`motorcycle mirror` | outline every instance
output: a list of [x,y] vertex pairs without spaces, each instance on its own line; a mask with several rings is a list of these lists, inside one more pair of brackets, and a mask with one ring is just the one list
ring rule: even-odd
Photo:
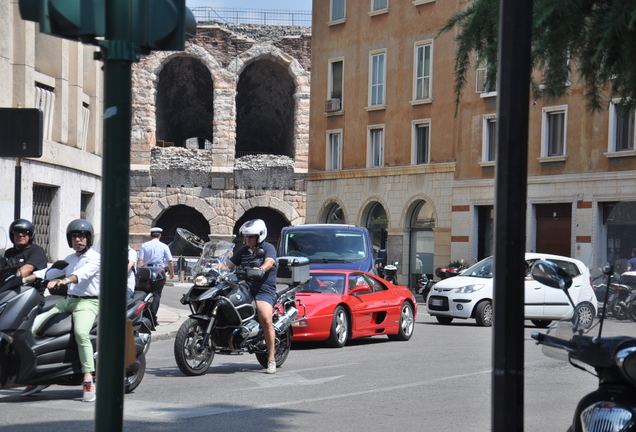
[[254,252],[254,257],[257,258],[261,258],[265,257],[265,251],[261,248],[257,248]]
[[570,274],[555,263],[547,260],[537,260],[533,266],[531,273],[534,279],[543,284],[549,287],[559,289],[566,291],[569,289],[572,284],[572,278]]
[[54,262],[51,267],[52,268],[60,270],[66,268],[69,264],[69,263],[63,260],[59,260],[55,262]]

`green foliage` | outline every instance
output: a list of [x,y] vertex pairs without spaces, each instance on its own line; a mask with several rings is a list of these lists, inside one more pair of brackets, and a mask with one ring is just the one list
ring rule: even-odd
[[[588,109],[593,111],[605,108],[612,98],[622,98],[621,107],[625,109],[636,108],[636,2],[632,0],[534,0],[533,7],[532,69],[542,71],[542,82],[530,82],[534,98],[557,98],[568,94],[570,87],[567,83],[582,80]],[[477,64],[485,59],[489,65],[497,65],[499,0],[476,0],[465,9],[451,16],[437,35],[456,29],[455,90],[457,107],[459,105],[462,91],[466,85],[472,54],[478,54]],[[488,87],[496,81],[496,66],[488,70],[486,81]]]

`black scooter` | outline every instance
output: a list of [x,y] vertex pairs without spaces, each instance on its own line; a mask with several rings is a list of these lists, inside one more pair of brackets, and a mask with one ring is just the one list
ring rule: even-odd
[[[550,357],[563,358],[564,353],[571,365],[599,376],[599,388],[581,399],[574,414],[573,423],[567,432],[636,432],[636,338],[627,336],[602,336],[603,324],[614,325],[617,321],[605,321],[606,313],[600,316],[598,336],[587,336],[584,329],[577,328],[576,315],[571,321],[561,321],[546,334],[535,332],[530,336],[544,346],[544,353]],[[533,265],[532,274],[534,279],[550,287],[564,290],[567,295],[573,280],[568,273],[552,261],[539,260]],[[609,287],[613,271],[612,266],[606,265],[603,269]],[[605,331],[611,334],[615,334],[632,329],[623,325]]]
[[[32,286],[23,285],[21,279],[15,275],[18,267],[12,260],[0,257],[0,388],[7,388],[30,385],[80,385],[84,377],[79,359],[78,350],[73,331],[71,314],[56,314],[43,323],[35,337],[32,332],[35,317],[46,307],[43,295],[48,281],[39,278]],[[134,338],[136,353],[136,361],[125,370],[125,393],[132,392],[141,382],[145,373],[144,341],[138,336]],[[91,331],[91,339],[95,353],[97,345],[97,319]],[[64,261],[57,261],[51,268],[62,269],[69,264]],[[51,302],[47,307],[53,307]]]

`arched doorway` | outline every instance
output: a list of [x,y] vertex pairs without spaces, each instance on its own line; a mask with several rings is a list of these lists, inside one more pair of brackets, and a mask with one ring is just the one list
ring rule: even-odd
[[266,223],[268,233],[266,241],[273,244],[277,249],[280,235],[282,228],[290,225],[289,221],[281,214],[277,211],[273,209],[265,207],[256,207],[246,211],[236,223],[233,230],[233,234],[236,236],[234,242],[238,246],[243,244],[243,239],[239,235],[239,228],[246,222],[253,219],[261,219]]
[[380,249],[384,250],[386,249],[388,221],[388,217],[384,208],[380,203],[376,202],[376,203],[371,204],[366,220],[366,226],[369,231],[371,238],[373,248],[375,256],[377,256]]
[[434,208],[430,203],[423,200],[416,203],[413,208],[409,222],[410,234],[409,267],[409,273],[411,281],[411,286],[416,286],[417,281],[422,274],[426,274],[429,278],[433,278],[434,264],[434,231],[436,220]]
[[329,208],[327,213],[325,222],[332,224],[345,224],[346,221],[342,207],[338,203],[333,203]]
[[176,205],[166,210],[158,219],[154,225],[162,228],[163,230],[161,241],[168,244],[174,240],[177,228],[183,228],[198,236],[204,241],[208,241],[210,232],[210,225],[206,218],[198,211],[190,207],[183,205]]

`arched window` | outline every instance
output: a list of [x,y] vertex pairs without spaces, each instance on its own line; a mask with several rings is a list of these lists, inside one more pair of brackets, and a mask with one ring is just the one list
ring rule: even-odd
[[386,242],[388,223],[388,217],[386,211],[380,203],[374,203],[371,208],[368,214],[366,226],[370,233],[374,252],[376,255],[380,249],[386,249]]
[[415,286],[419,278],[423,273],[433,278],[434,256],[434,242],[435,214],[433,206],[425,201],[420,201],[415,206],[411,215],[410,224],[410,254],[409,254],[411,281],[411,286]]
[[345,224],[346,222],[343,209],[337,204],[332,204],[327,214],[325,223],[341,224]]

